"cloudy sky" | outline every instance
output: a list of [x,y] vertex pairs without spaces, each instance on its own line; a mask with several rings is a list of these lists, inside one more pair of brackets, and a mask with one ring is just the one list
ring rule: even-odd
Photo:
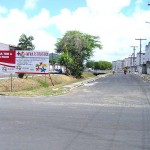
[[34,43],[36,47],[36,50],[47,50],[51,52],[56,52],[54,51],[55,47],[54,44],[56,43],[57,39],[62,37],[66,31],[71,30],[77,30],[81,32],[86,33],[100,37],[100,40],[103,46],[103,50],[95,50],[94,56],[90,59],[97,61],[100,60],[104,60],[111,61],[125,58],[132,54],[133,50],[132,46],[138,46],[135,52],[139,52],[139,48],[140,42],[134,39],[144,38],[148,40],[142,40],[142,51],[144,52],[145,47],[150,40],[150,23],[145,23],[146,21],[150,21],[150,6],[148,6],[148,0],[15,0],[15,2],[11,0],[0,0],[0,42],[4,43],[9,44],[17,45],[20,35],[24,32],[27,36],[31,35],[34,36]]

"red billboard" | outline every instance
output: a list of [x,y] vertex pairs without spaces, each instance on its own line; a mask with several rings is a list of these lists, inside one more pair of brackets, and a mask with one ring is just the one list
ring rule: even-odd
[[15,51],[1,50],[0,51],[0,62],[3,63],[1,62],[11,64],[15,64],[15,61],[16,55]]

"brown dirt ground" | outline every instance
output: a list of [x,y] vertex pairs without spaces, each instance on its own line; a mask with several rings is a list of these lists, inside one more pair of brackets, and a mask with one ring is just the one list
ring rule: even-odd
[[[54,85],[65,84],[77,81],[77,79],[70,76],[62,75],[55,75],[51,74],[53,75],[48,76],[50,75],[33,76],[29,76],[31,77],[21,79],[19,78],[12,78],[12,81],[11,78],[5,79],[0,79],[0,92],[10,92],[11,90],[15,92],[24,90],[28,90],[36,88],[42,87],[42,86],[41,82],[45,84],[46,82],[46,86],[52,86],[52,82],[53,82]],[[52,79],[52,81],[50,80]],[[51,79],[50,78],[51,76]]]

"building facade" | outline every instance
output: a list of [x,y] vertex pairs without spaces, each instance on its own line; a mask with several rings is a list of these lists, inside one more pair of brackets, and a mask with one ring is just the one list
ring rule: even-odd
[[[150,74],[150,43],[149,41],[148,45],[145,46],[145,52],[139,53],[136,54],[136,57],[134,53],[129,57],[122,60],[122,68],[127,67],[131,71],[135,72],[136,71],[140,73],[145,73]],[[115,66],[119,66],[117,65],[120,64],[120,60],[118,60],[114,62],[116,63],[114,64],[118,64]],[[118,67],[115,67],[116,70]]]
[[146,64],[146,57],[145,53],[137,53],[135,61],[136,66],[140,66],[141,65]]
[[13,45],[8,44],[0,43],[0,50],[18,50],[18,47]]
[[113,70],[117,71],[121,71],[123,68],[123,61],[121,60],[116,60],[118,61],[113,61],[112,64],[113,68],[112,66]]
[[145,61],[150,61],[150,41],[147,46],[146,44],[145,51]]
[[9,50],[9,45],[8,44],[0,43],[0,50]]

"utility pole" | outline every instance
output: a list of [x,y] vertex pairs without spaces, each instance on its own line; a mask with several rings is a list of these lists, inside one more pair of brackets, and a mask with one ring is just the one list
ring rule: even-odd
[[130,69],[131,71],[132,63],[132,56],[133,55],[129,56],[130,60]]
[[148,40],[146,39],[138,38],[140,39],[136,39],[134,40],[139,40],[140,42],[140,46],[139,59],[139,65],[141,65],[141,48],[142,46],[141,41],[144,40]]
[[139,47],[137,46],[129,46],[133,48],[133,66],[135,66],[135,53],[136,47]]

